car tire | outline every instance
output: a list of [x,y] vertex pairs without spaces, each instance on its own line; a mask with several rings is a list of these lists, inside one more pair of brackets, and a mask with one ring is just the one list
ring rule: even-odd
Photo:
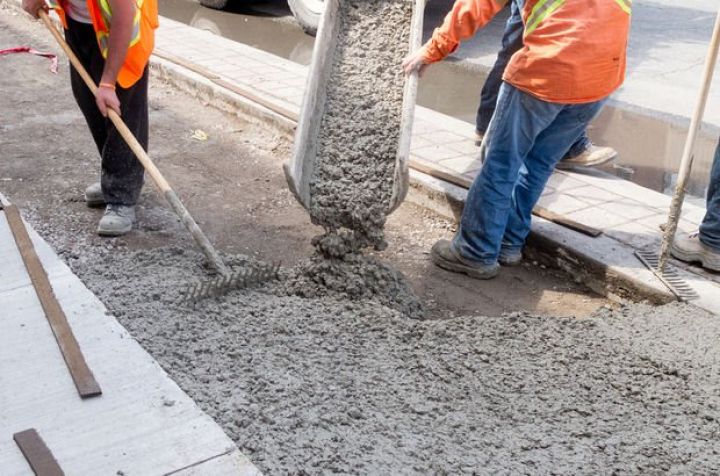
[[315,35],[317,31],[324,6],[324,0],[288,0],[288,3],[296,19],[303,29],[307,34]]
[[220,10],[224,9],[227,5],[229,0],[200,0],[200,4],[203,6],[214,9]]

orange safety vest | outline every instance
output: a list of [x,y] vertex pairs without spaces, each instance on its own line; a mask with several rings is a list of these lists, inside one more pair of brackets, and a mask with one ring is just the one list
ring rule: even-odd
[[[117,82],[122,88],[129,88],[141,78],[148,63],[154,47],[154,30],[159,26],[157,0],[135,0],[135,11],[132,37],[124,63],[118,75]],[[108,0],[86,0],[92,22],[102,56],[107,59],[108,49],[107,44],[110,32],[110,26],[112,22],[112,12]],[[61,0],[59,3],[51,2],[51,7],[56,10],[65,28],[68,28]]]
[[[624,82],[632,0],[526,0],[521,14],[525,25],[524,47],[513,55],[502,78],[514,86],[544,101],[556,103],[587,103],[606,98]],[[460,42],[474,35],[477,30],[485,25],[507,4],[509,0],[456,0],[452,10],[424,47],[423,56],[428,63],[439,61],[456,50]]]

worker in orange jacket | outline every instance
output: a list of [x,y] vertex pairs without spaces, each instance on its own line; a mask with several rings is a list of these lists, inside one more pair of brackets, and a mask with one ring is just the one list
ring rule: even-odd
[[[522,248],[530,229],[532,211],[557,163],[568,151],[602,107],[608,96],[623,83],[625,75],[627,42],[630,28],[631,0],[511,0],[521,10],[524,26],[524,45],[512,58],[505,71],[495,113],[487,131],[487,154],[482,169],[469,190],[459,229],[452,241],[442,240],[433,245],[431,256],[437,266],[480,279],[488,279],[497,275],[500,265],[516,265],[522,260]],[[419,71],[451,54],[461,41],[474,35],[477,30],[485,25],[507,4],[509,0],[456,0],[444,22],[421,49],[410,54],[402,64],[406,72]]]
[[97,97],[92,93],[72,65],[70,76],[73,95],[86,120],[101,157],[101,181],[86,188],[85,197],[88,206],[105,206],[105,212],[98,225],[98,233],[103,236],[119,236],[131,231],[135,218],[135,207],[143,185],[144,169],[106,115],[109,109],[118,113],[146,151],[148,143],[148,62],[154,46],[154,31],[158,25],[157,0],[61,0],[58,4],[46,3],[42,0],[23,0],[23,8],[32,15],[37,17],[39,10],[49,6],[56,10],[65,28],[65,40],[98,86]]

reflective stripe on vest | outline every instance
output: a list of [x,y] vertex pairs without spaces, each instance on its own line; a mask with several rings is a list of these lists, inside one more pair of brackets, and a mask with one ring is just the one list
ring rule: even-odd
[[[96,33],[98,43],[103,57],[107,59],[108,49],[108,41],[112,18],[112,12],[108,0],[99,0],[98,2],[103,20],[105,24],[105,30],[98,30]],[[137,0],[134,2],[135,12],[133,22],[133,28],[131,40],[128,46],[131,47],[140,41],[140,30],[141,8],[144,0]]]
[[632,4],[632,0],[615,0],[618,5],[628,14],[631,14]]
[[[535,4],[525,23],[525,28],[524,37],[526,37],[532,33],[540,24],[546,18],[566,3],[566,0],[541,0],[536,4]],[[624,12],[631,15],[632,4],[632,0],[614,0]]]
[[[526,37],[532,33],[539,25],[542,21],[559,8],[566,3],[566,0],[541,0],[536,4],[535,4],[526,21],[524,36]],[[623,0],[615,0],[619,2]]]

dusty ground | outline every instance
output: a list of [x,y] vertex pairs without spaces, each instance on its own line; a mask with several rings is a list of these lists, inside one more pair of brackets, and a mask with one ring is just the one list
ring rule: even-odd
[[[452,232],[449,224],[406,204],[389,220],[389,250],[379,255],[407,274],[434,319],[418,322],[370,301],[285,297],[273,286],[230,294],[224,301],[207,300],[193,308],[177,304],[180,284],[202,276],[200,260],[187,235],[150,187],[143,193],[139,230],[121,240],[102,240],[92,233],[100,212],[86,209],[80,197],[84,185],[97,178],[97,162],[90,138],[70,96],[64,66],[57,78],[48,74],[46,60],[29,56],[0,57],[0,190],[21,207],[24,214],[107,306],[205,411],[212,415],[260,468],[271,474],[358,473],[373,474],[542,473],[568,474],[627,473],[713,473],[717,468],[720,379],[717,373],[719,320],[690,307],[600,309],[606,303],[568,280],[565,275],[530,265],[506,271],[495,281],[479,283],[437,270],[429,262],[426,252],[431,242]],[[152,92],[152,155],[211,238],[223,251],[291,265],[311,254],[310,238],[319,232],[287,192],[279,165],[288,153],[288,141],[266,129],[221,114],[157,84]],[[0,48],[26,43],[41,49],[50,46],[42,30],[0,9]],[[191,139],[193,128],[208,132],[208,142]]]

